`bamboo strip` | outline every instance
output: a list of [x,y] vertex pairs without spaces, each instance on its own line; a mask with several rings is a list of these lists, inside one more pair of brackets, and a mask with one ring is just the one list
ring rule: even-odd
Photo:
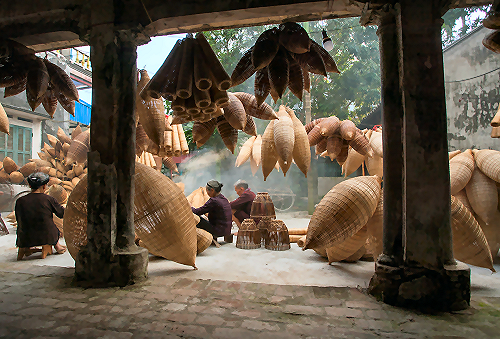
[[206,63],[215,81],[215,86],[211,87],[216,87],[223,92],[231,87],[231,79],[224,69],[222,65],[210,46],[203,33],[199,32],[196,36],[196,39],[204,54]]
[[188,145],[183,128],[181,124],[177,125],[176,125],[178,130],[180,146],[182,155],[183,154],[189,154],[189,149]]
[[182,45],[182,59],[179,72],[177,83],[176,96],[181,98],[186,99],[192,96],[193,78],[193,38],[189,36],[189,33],[188,36],[184,41]]
[[193,48],[194,54],[194,65],[193,72],[195,84],[196,88],[201,91],[206,91],[210,89],[212,85],[212,82],[209,69],[208,68],[203,57],[203,52],[197,40],[194,40],[194,44]]
[[172,130],[173,128],[172,135],[172,151],[175,157],[176,156],[180,156],[181,154],[181,149],[180,145],[179,134],[178,129],[179,125],[172,125]]

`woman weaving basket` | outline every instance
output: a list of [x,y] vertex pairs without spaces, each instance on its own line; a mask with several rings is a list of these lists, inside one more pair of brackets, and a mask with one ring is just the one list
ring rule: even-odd
[[42,258],[45,258],[47,254],[52,254],[52,245],[59,255],[66,251],[66,247],[58,243],[60,233],[53,221],[54,212],[59,218],[63,218],[64,212],[64,208],[59,204],[55,198],[44,193],[50,177],[46,174],[39,171],[28,176],[27,180],[31,189],[30,193],[18,199],[15,206],[15,212],[17,223],[17,239],[16,244],[19,248],[18,255],[18,260],[40,250],[32,249],[36,246],[42,246]]
[[204,205],[198,208],[192,208],[193,213],[200,216],[206,213],[208,213],[208,221],[201,217],[200,217],[200,221],[197,225],[198,228],[206,230],[213,235],[214,239],[223,235],[227,239],[231,237],[232,213],[230,203],[220,192],[223,185],[215,180],[210,180],[206,185],[206,191],[210,198]]

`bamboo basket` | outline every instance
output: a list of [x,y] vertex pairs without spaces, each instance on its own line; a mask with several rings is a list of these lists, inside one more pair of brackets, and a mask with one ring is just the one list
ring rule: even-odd
[[496,220],[492,223],[487,223],[481,219],[477,214],[473,214],[476,220],[480,226],[487,240],[490,251],[492,258],[496,258],[498,254],[500,247],[500,237],[498,231],[500,226],[500,222]]
[[57,200],[58,203],[62,205],[66,203],[68,198],[68,194],[64,188],[62,186],[58,185],[53,185],[48,188],[47,193],[49,195],[53,197]]
[[19,172],[21,172],[25,178],[26,177],[28,176],[36,170],[37,166],[35,162],[29,162],[27,163],[19,169]]
[[246,114],[262,120],[271,120],[278,119],[277,115],[274,111],[271,106],[264,102],[259,105],[257,98],[253,95],[248,93],[242,92],[235,92],[234,95],[240,100],[243,105],[245,109]]
[[213,238],[212,234],[202,229],[196,228],[197,238],[197,255],[203,252],[204,251],[211,245]]
[[14,184],[21,184],[25,179],[23,174],[18,171],[15,171],[9,174],[10,181]]
[[264,67],[256,72],[254,83],[254,90],[257,106],[264,104],[264,100],[266,99],[270,92],[271,88],[270,86],[267,67]]
[[314,127],[315,126],[319,124],[324,120],[327,118],[317,118],[319,119],[312,120],[312,121],[308,123],[304,126],[307,133],[309,134],[309,133]]
[[356,177],[346,180],[333,187],[318,204],[313,214],[309,223],[306,243],[303,249],[314,248],[329,247],[346,240],[360,230],[374,213],[381,195],[381,178],[377,176]]
[[181,152],[183,154],[189,154],[189,149],[185,135],[182,125],[177,125],[177,126],[179,137]]
[[293,123],[294,137],[294,145],[292,153],[293,158],[297,166],[305,176],[307,179],[307,174],[310,168],[311,156],[308,138],[306,131],[300,120],[295,116],[292,111],[291,118]]
[[258,170],[258,166],[253,156],[250,156],[250,165],[251,171],[253,176],[255,176],[255,173],[256,174]]
[[245,52],[243,56],[238,62],[236,66],[231,75],[231,86],[234,87],[242,83],[252,76],[256,71],[252,63],[251,58],[253,46]]
[[279,119],[275,121],[273,129],[274,129],[274,142],[277,153],[285,165],[292,160],[295,137],[294,132],[293,123],[290,117],[286,111],[284,106],[281,104],[278,114]]
[[5,157],[3,161],[3,169],[7,174],[11,174],[13,172],[18,170],[19,168],[19,166],[9,157]]
[[255,140],[252,146],[252,150],[251,155],[257,167],[260,165],[261,161],[262,138],[262,136],[260,135],[258,135]]
[[201,123],[203,122],[194,122],[192,130],[192,133],[193,141],[197,142],[198,141],[208,136],[209,137],[212,135],[215,129],[216,125],[216,121],[215,119],[211,119],[211,120]]
[[269,65],[274,58],[278,51],[279,47],[279,36],[277,28],[272,28],[263,32],[256,41],[253,47],[251,56],[251,60],[253,65],[256,70],[260,69]]
[[245,109],[243,105],[239,99],[232,93],[228,93],[229,101],[228,105],[224,109],[224,116],[227,122],[234,128],[238,130],[244,130],[246,125],[246,114]]
[[45,94],[42,98],[42,104],[44,108],[51,118],[53,118],[53,114],[54,115],[57,108],[57,105],[58,101],[54,89],[50,88],[48,88]]
[[303,92],[304,88],[304,82],[302,68],[293,58],[289,57],[288,59],[289,65],[289,72],[288,87],[291,93],[295,95],[298,99],[302,101]]
[[265,248],[270,250],[281,251],[290,249],[290,241],[287,227],[282,220],[271,220],[267,229],[267,236],[265,240]]
[[261,236],[260,232],[255,223],[253,219],[249,218],[244,220],[239,227],[237,236],[236,247],[242,249],[255,249],[261,247]]
[[82,133],[82,130],[80,125],[78,124],[75,128],[71,134],[71,139],[74,140],[78,135]]
[[162,161],[165,166],[170,170],[173,172],[175,172],[179,173],[177,166],[173,159],[170,157],[164,157]]
[[366,224],[368,240],[369,247],[368,245],[369,252],[373,255],[375,261],[383,252],[383,193],[381,193],[376,209],[374,213],[370,218]]
[[476,167],[473,172],[470,180],[466,187],[465,187],[468,199],[475,213],[484,221],[489,224],[493,223],[500,219],[500,213],[497,208],[498,206],[498,195],[495,182],[484,174]]
[[230,125],[223,117],[219,117],[217,123],[217,129],[222,138],[223,141],[226,147],[230,150],[233,155],[235,153],[234,152],[238,137],[238,130],[237,130]]
[[[165,126],[165,118],[163,100],[160,98],[155,99],[147,95],[138,96],[136,106],[138,113],[140,122],[149,138],[157,145],[162,145],[164,136]],[[141,78],[143,77],[149,81],[149,77],[146,70],[140,70]]]
[[374,155],[376,155],[380,157],[383,157],[383,143],[382,134],[381,132],[373,131],[369,140],[369,143],[373,151]]
[[362,132],[358,132],[354,138],[349,144],[355,151],[364,156],[373,157],[374,153],[370,145],[369,141]]
[[358,130],[353,122],[349,120],[344,120],[340,122],[339,131],[339,132],[343,139],[351,141],[355,137]]
[[292,243],[296,243],[303,237],[305,236],[303,235],[290,235],[289,233],[289,240],[290,244]]
[[278,157],[278,162],[279,166],[281,169],[285,177],[286,177],[286,174],[291,166],[291,165],[293,161],[293,154],[292,157],[286,162],[281,159],[281,157]]
[[306,239],[306,235],[304,235],[300,237],[297,241],[297,245],[301,248],[304,246]]
[[314,146],[318,144],[324,137],[321,134],[321,129],[320,125],[316,125],[308,132],[308,136],[309,146]]
[[3,107],[0,102],[0,131],[4,133],[9,134],[9,120],[7,115]]
[[289,64],[287,56],[287,52],[282,48],[280,48],[276,54],[273,59],[268,66],[268,72],[270,87],[275,90],[278,97],[281,98],[285,91],[289,82]]
[[500,152],[495,150],[483,149],[485,150],[473,150],[474,159],[477,166],[481,171],[483,173],[490,178],[496,182],[500,182]]
[[332,161],[337,158],[337,157],[340,153],[342,150],[343,141],[342,140],[339,136],[331,136],[327,138],[327,149],[326,147],[327,156],[329,156],[331,161]]
[[287,22],[279,25],[279,41],[281,45],[291,52],[299,54],[309,52],[311,44],[311,40],[308,34],[304,28],[298,24],[294,22]]
[[36,168],[46,167],[50,167],[51,166],[50,162],[46,161],[47,160],[37,159],[29,159],[30,162],[34,162],[36,164]]
[[48,186],[60,184],[62,181],[61,179],[51,176],[49,179]]
[[474,170],[474,159],[470,148],[462,153],[458,154],[451,159],[449,163],[450,169],[450,187],[451,195],[453,195],[461,190],[466,187],[467,183],[470,181],[472,174]]
[[256,136],[252,136],[243,144],[241,148],[235,163],[235,167],[238,167],[245,163],[248,160],[252,153],[253,147],[252,147],[256,139]]
[[376,175],[380,177],[381,178],[383,178],[383,158],[376,155],[372,156],[374,157],[366,157],[365,161],[367,170],[370,175]]
[[136,145],[140,152],[138,155],[147,148],[147,146],[150,140],[143,128],[141,123],[139,122],[136,127]]
[[77,256],[80,249],[87,244],[87,180],[83,179],[72,191],[68,199],[63,219],[64,239],[69,252],[73,259],[77,260]]
[[288,229],[289,236],[290,235],[298,235],[303,236],[307,234],[307,228],[303,228],[299,229]]
[[256,126],[252,116],[251,116],[247,114],[246,117],[246,124],[244,129],[242,130],[247,134],[252,136],[256,136],[257,134]]
[[474,212],[467,197],[466,190],[464,189],[458,192],[454,195],[453,196],[457,199],[472,213],[474,213]]
[[[367,232],[367,227],[363,226],[360,230],[350,237],[344,241],[333,246],[327,247],[326,250],[327,256],[329,263],[342,261],[350,257],[358,252],[360,248],[364,247],[368,235]],[[348,261],[355,261],[352,258]]]
[[57,137],[61,143],[61,144],[66,143],[70,144],[72,140],[71,139],[69,136],[67,136],[63,129],[60,127],[59,126],[57,133]]
[[193,49],[195,42],[191,34],[188,34],[185,39],[182,40],[182,57],[181,59],[175,94],[175,96],[184,99],[191,97],[193,93],[193,76],[194,60]]
[[350,147],[349,147],[347,159],[346,160],[342,167],[344,177],[346,177],[350,175],[356,171],[363,163],[367,157],[367,156],[361,154],[357,152],[354,148]]
[[53,147],[55,147],[55,146],[58,141],[58,139],[54,136],[50,134],[46,134],[50,145]]
[[71,143],[65,161],[66,164],[70,165],[74,163],[84,163],[86,160],[90,145],[90,130],[86,130],[86,131],[79,134]]
[[179,137],[179,133],[178,129],[179,125],[177,124],[173,125],[172,126],[172,130],[173,128],[172,135],[172,149],[173,155],[177,157],[181,155],[181,149]]
[[454,150],[456,151],[449,152],[449,160],[450,160],[457,155],[461,153],[461,150]]
[[327,137],[334,135],[336,133],[340,133],[339,129],[341,123],[339,119],[335,116],[331,116],[327,118],[325,118],[319,123],[320,127],[320,132],[322,136]]
[[477,266],[487,268],[494,272],[493,261],[486,237],[470,211],[455,197],[451,196],[451,220],[453,235],[453,250],[455,258],[466,263]]
[[327,77],[326,67],[321,56],[312,44],[310,51],[305,53],[299,54],[294,54],[293,56],[296,61],[300,64],[303,69],[314,74],[318,74]]
[[276,150],[274,140],[274,126],[275,120],[271,120],[268,124],[262,137],[261,156],[263,176],[265,181],[268,176],[271,172],[275,166],[277,162],[279,157]]
[[204,59],[213,77],[214,82],[212,83],[216,85],[211,87],[217,87],[220,91],[225,91],[231,87],[231,79],[224,69],[216,55],[213,51],[205,37],[202,33],[197,33],[196,38],[202,50],[205,57]]

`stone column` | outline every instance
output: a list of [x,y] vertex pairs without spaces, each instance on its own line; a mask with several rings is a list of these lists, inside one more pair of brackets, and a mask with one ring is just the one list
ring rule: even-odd
[[[441,45],[442,1],[436,0],[417,1],[409,0],[401,0],[395,7],[397,11],[398,50],[403,112],[403,143],[404,175],[402,198],[403,204],[403,236],[404,262],[398,267],[393,266],[394,261],[380,261],[376,263],[376,271],[370,282],[369,292],[386,302],[391,304],[428,310],[458,310],[468,307],[470,300],[470,271],[466,264],[457,264],[453,259],[450,217],[450,192],[443,62]],[[384,131],[394,131],[393,125],[399,121],[384,120]],[[393,150],[396,145],[384,143],[384,156]],[[392,48],[383,44],[382,56],[386,53],[385,48]],[[395,207],[384,205],[385,209]]]
[[122,286],[147,279],[148,251],[134,244],[134,217],[133,212],[135,157],[135,91],[137,82],[136,55],[136,40],[132,32],[119,30],[113,25],[114,20],[109,17],[114,11],[112,2],[104,0],[108,7],[93,17],[89,36],[93,74],[93,89],[90,146],[88,157],[88,244],[82,248],[76,261],[75,274],[77,280],[83,281],[92,286],[100,286],[115,285]]
[[389,9],[380,13],[378,33],[379,41],[381,76],[381,102],[383,122],[383,144],[384,154],[383,171],[384,175],[383,186],[383,205],[390,207],[383,210],[383,222],[384,226],[383,243],[384,254],[379,260],[390,266],[399,266],[403,261],[403,250],[402,237],[403,221],[402,217],[403,203],[403,181],[404,165],[402,136],[403,116],[403,111],[399,78],[400,76],[398,61],[398,34],[396,24],[395,9]]

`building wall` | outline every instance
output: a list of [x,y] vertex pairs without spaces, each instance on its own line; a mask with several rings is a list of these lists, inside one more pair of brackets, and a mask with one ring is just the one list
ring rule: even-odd
[[[445,78],[449,150],[452,151],[457,149],[464,150],[468,148],[482,149],[487,148],[500,150],[500,138],[490,138],[491,129],[490,122],[497,111],[500,100],[500,68],[500,55],[492,52],[482,45],[482,39],[493,31],[482,27],[463,39],[458,41],[446,49],[443,54],[445,71]],[[464,79],[475,78],[468,80]]]

